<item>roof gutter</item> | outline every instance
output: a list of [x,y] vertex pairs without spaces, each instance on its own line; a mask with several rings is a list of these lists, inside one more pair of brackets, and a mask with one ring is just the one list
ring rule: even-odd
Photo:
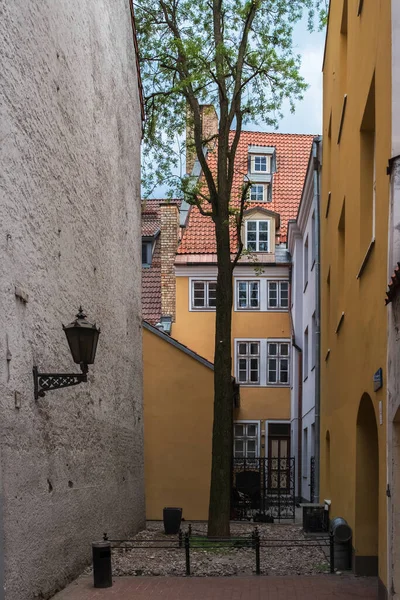
[[[297,408],[297,485],[298,497],[301,501],[302,495],[302,416],[302,396],[303,392],[302,383],[302,349],[296,342],[292,311],[290,307],[289,314],[290,318],[291,336],[292,346],[297,350],[298,364],[298,385]],[[290,281],[289,306],[292,305],[291,299],[292,291],[292,274],[293,270],[290,266]]]
[[313,142],[314,193],[315,203],[315,226],[316,230],[315,241],[316,245],[315,252],[315,276],[316,280],[315,291],[315,322],[316,326],[315,339],[315,353],[316,357],[315,376],[315,451],[314,453],[315,459],[314,495],[313,502],[318,503],[320,492],[320,452],[321,448],[320,419],[320,391],[321,369],[321,334],[320,311],[321,302],[320,281],[320,182],[321,160],[320,162],[322,136],[316,136]]

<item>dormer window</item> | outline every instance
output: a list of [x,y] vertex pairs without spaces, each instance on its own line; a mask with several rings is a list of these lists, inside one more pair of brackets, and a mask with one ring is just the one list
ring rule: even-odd
[[251,252],[269,252],[270,228],[270,220],[246,220],[246,240],[245,245],[247,250]]
[[270,192],[270,188],[269,184],[256,184],[251,186],[250,193],[250,202],[271,202]]
[[271,155],[251,155],[250,160],[250,173],[271,173]]
[[152,242],[150,241],[142,241],[142,266],[147,267],[151,266],[152,258]]

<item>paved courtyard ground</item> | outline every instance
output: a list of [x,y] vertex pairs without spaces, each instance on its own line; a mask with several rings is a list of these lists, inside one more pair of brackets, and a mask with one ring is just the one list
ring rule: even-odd
[[335,600],[372,600],[377,598],[377,580],[373,578],[359,578],[349,575],[313,575],[315,576],[271,577],[194,577],[190,578],[176,577],[120,577],[115,579],[113,587],[106,589],[94,589],[92,577],[81,577],[55,596],[53,600]]

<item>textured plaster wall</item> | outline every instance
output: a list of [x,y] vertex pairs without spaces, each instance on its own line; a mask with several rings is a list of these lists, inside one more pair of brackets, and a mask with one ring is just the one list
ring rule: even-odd
[[[140,291],[140,150],[141,124],[136,67],[128,0],[70,0],[61,3],[50,0],[4,0],[0,6],[0,431],[1,492],[6,600],[45,599],[79,573],[90,558],[90,541],[101,538],[104,531],[118,537],[139,529],[144,523],[142,389]],[[96,364],[90,370],[88,384],[47,393],[46,397],[35,402],[33,395],[32,365],[46,371],[76,371],[60,324],[70,322],[80,303],[101,328]],[[30,297],[26,304],[15,296],[15,285]]]

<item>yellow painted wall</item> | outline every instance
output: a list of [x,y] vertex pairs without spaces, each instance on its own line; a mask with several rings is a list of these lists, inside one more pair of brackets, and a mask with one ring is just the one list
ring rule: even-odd
[[[335,0],[331,3],[324,69],[322,194],[321,199],[321,292],[322,296],[321,387],[321,497],[332,499],[331,515],[345,517],[354,530],[353,544],[357,556],[369,556],[375,553],[370,534],[356,520],[356,491],[357,469],[356,461],[357,415],[362,395],[367,392],[372,400],[377,421],[379,450],[379,576],[386,585],[386,415],[386,399],[385,392],[387,335],[385,297],[387,282],[387,256],[389,185],[386,168],[390,155],[391,73],[390,34],[390,2],[364,1],[361,17],[357,15],[358,1],[348,0],[348,19],[347,38],[341,31],[343,0]],[[360,218],[364,198],[361,193],[365,165],[360,158],[361,139],[360,128],[374,71],[375,75],[376,130],[376,241],[361,277],[357,278],[367,248],[364,227],[368,220]],[[344,259],[340,259],[340,237],[338,228],[345,202],[345,236]],[[383,367],[384,387],[376,393],[373,389],[373,376],[379,367]],[[347,104],[340,143],[338,138],[344,93],[347,93]],[[339,333],[334,333],[342,311],[345,315]],[[383,424],[379,426],[379,401],[383,402]],[[329,430],[330,449],[328,457],[326,436]],[[326,217],[329,191],[331,192],[329,213]],[[330,285],[326,282],[330,272]],[[364,511],[360,504],[357,510]]]
[[213,371],[150,331],[144,328],[143,333],[144,379],[144,416],[146,519],[162,519],[162,511],[164,506],[177,506],[183,508],[184,519],[207,519],[210,483],[213,406]]
[[[172,336],[212,362],[214,357],[215,312],[189,311],[189,277],[177,276],[176,281],[176,321],[172,326]],[[234,420],[290,420],[290,387],[282,387],[240,386],[240,409],[235,410]],[[232,324],[232,349],[234,338],[278,338],[287,339],[291,338],[289,312],[255,312],[233,311]],[[234,360],[232,360],[232,369],[234,369]]]

